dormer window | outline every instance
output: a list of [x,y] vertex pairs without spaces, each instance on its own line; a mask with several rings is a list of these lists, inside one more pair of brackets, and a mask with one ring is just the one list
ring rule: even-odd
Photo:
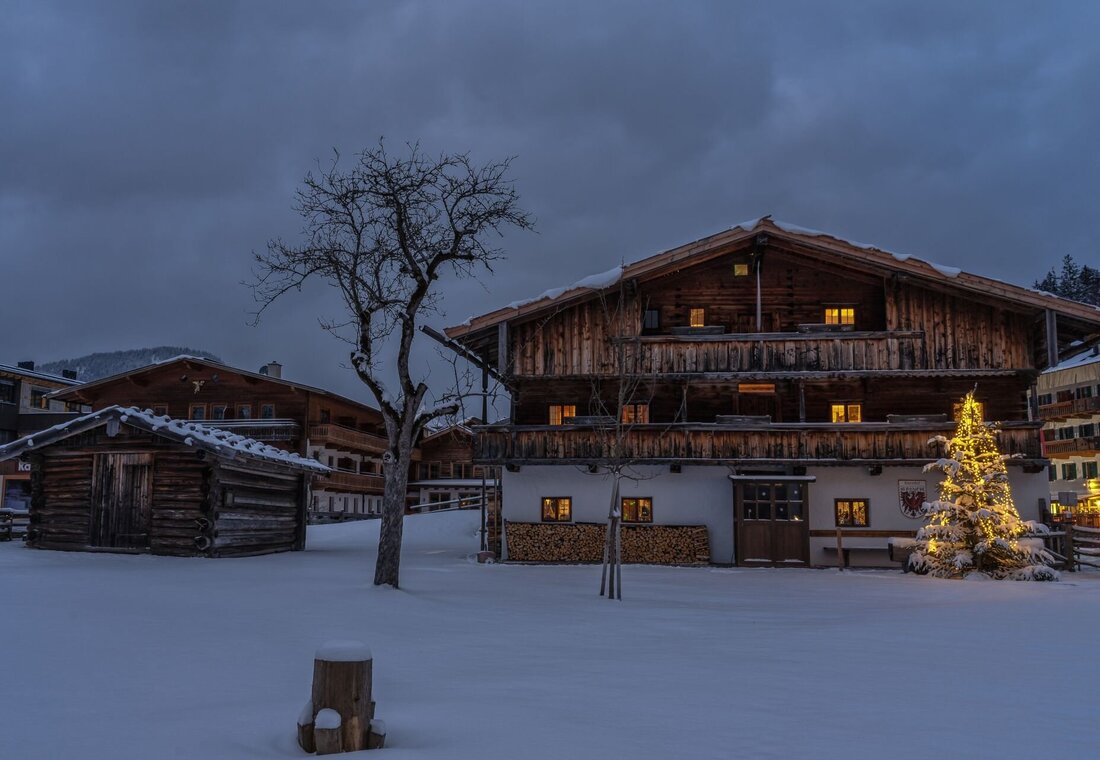
[[845,325],[854,326],[856,314],[856,310],[854,306],[841,306],[828,306],[824,308],[824,323],[828,325]]
[[689,309],[689,326],[693,328],[701,328],[706,326],[705,313],[705,309],[701,307],[698,307]]

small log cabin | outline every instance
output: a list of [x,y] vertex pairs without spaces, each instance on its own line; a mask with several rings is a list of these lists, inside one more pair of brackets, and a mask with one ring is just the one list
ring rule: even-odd
[[[475,427],[475,463],[501,466],[506,558],[517,560],[599,559],[599,535],[577,550],[575,537],[592,533],[578,524],[607,522],[613,468],[624,472],[620,508],[638,562],[697,556],[719,564],[790,567],[836,563],[838,533],[853,564],[886,565],[889,538],[912,537],[922,522],[925,497],[934,497],[940,478],[922,468],[941,455],[932,438],[952,432],[955,406],[975,384],[987,419],[996,423],[1019,510],[1025,519],[1037,519],[1048,495],[1034,391],[1037,375],[1082,342],[1100,338],[1100,309],[956,269],[763,218],[474,318],[446,330],[447,337],[478,357],[511,392],[511,418],[504,424]],[[677,525],[699,531],[646,530]]]
[[128,552],[184,556],[234,557],[304,549],[310,476],[329,471],[322,463],[233,433],[132,408],[112,406],[30,435],[0,448],[0,461],[17,457],[31,464],[30,524],[27,541],[32,548]]

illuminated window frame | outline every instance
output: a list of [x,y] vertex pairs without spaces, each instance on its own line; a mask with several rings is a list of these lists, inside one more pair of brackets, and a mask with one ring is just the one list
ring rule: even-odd
[[544,497],[540,500],[542,505],[541,512],[541,516],[542,522],[572,522],[571,497]]
[[652,497],[623,497],[621,500],[621,514],[623,523],[653,523],[653,508]]
[[835,526],[840,527],[869,527],[869,500],[865,498],[844,498],[835,500],[834,504],[835,516]]
[[649,424],[649,403],[632,403],[623,405],[621,420],[622,424]]
[[701,328],[706,326],[706,309],[703,307],[691,307],[689,310],[689,326],[692,328]]
[[835,424],[859,423],[863,421],[862,408],[862,402],[853,402],[844,401],[830,403],[830,421]]
[[853,305],[824,306],[824,323],[828,325],[854,326],[856,319],[856,307]]
[[747,276],[751,273],[750,264],[747,262],[735,262],[733,266],[733,273],[735,277],[743,277]]
[[576,406],[573,404],[552,404],[548,406],[548,424],[552,426],[563,426],[565,418],[576,417]]

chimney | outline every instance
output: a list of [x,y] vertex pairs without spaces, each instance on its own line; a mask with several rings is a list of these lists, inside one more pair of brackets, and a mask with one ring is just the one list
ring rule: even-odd
[[62,372],[62,376],[67,379],[74,380],[78,380],[78,374],[76,370],[64,369]]
[[18,368],[23,369],[30,371],[34,371],[35,367],[35,361],[19,361],[17,364]]
[[281,379],[281,371],[282,365],[275,361],[273,361],[260,368],[259,373],[276,379]]

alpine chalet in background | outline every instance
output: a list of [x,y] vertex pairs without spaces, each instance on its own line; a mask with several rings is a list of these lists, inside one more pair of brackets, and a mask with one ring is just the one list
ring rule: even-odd
[[953,432],[955,406],[976,384],[986,420],[997,421],[1018,509],[1026,520],[1043,516],[1049,493],[1033,390],[1041,370],[1057,364],[1070,346],[1100,339],[1100,309],[1040,292],[763,218],[489,313],[445,330],[448,336],[479,356],[508,387],[513,398],[509,423],[476,427],[476,463],[501,467],[506,559],[599,561],[603,540],[592,535],[607,518],[611,488],[606,465],[627,466],[621,489],[624,560],[794,566],[834,564],[838,528],[853,564],[886,565],[888,539],[911,537],[923,521],[925,499],[935,498],[939,477],[922,469],[943,454],[932,438]]
[[1044,422],[1044,453],[1051,461],[1050,470],[1051,510],[1064,519],[1072,514],[1077,524],[1100,528],[1100,344],[1060,362],[1040,375],[1038,386],[1039,413]]

